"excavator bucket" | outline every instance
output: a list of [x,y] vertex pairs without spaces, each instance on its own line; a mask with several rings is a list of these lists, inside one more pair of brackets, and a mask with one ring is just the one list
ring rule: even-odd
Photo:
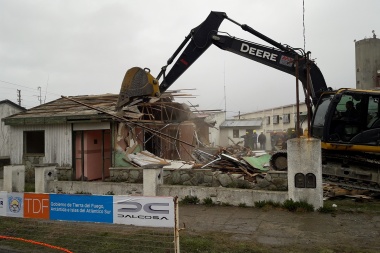
[[131,104],[135,101],[139,99],[143,100],[143,98],[150,97],[157,97],[160,95],[159,88],[159,84],[157,80],[151,75],[149,69],[144,69],[137,67],[133,67],[127,71],[125,75],[122,83],[116,108],[117,111],[120,111],[123,107]]

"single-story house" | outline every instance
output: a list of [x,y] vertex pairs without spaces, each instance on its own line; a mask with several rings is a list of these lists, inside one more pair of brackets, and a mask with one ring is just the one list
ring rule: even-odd
[[10,155],[11,164],[25,164],[27,170],[33,170],[34,166],[51,165],[72,170],[73,180],[105,180],[110,174],[110,167],[130,167],[135,166],[126,155],[144,150],[162,158],[176,160],[192,160],[191,153],[200,142],[208,144],[208,125],[194,115],[186,106],[172,101],[171,96],[163,96],[159,101],[123,108],[122,112],[115,113],[115,106],[119,95],[111,94],[100,95],[76,96],[68,98],[64,97],[5,118],[3,123],[10,128],[10,147],[12,151]]

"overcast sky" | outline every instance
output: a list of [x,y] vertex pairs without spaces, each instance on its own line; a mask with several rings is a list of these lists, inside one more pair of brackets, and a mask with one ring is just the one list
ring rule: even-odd
[[[380,36],[380,0],[306,0],[303,24],[303,0],[194,0],[190,1],[170,0],[27,0],[0,0],[0,100],[7,99],[17,103],[17,90],[21,90],[22,106],[28,108],[39,105],[39,94],[45,103],[64,96],[118,93],[126,70],[134,66],[150,68],[153,76],[157,76],[161,68],[178,47],[190,30],[202,23],[211,11],[221,11],[240,24],[246,24],[274,40],[295,47],[304,48],[304,24],[306,48],[321,70],[329,87],[355,87],[355,40],[372,37],[372,29]],[[189,92],[198,97],[176,100],[184,103],[199,104],[199,109],[226,109],[232,115],[296,103],[294,77],[261,64],[211,46],[169,89],[196,89]],[[242,39],[266,45],[263,41],[244,31],[239,27],[225,19],[219,30]]]

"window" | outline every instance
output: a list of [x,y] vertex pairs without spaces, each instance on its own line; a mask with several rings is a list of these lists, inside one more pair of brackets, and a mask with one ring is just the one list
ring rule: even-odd
[[279,115],[274,115],[273,118],[273,124],[279,124]]
[[290,114],[284,114],[283,117],[283,123],[290,123]]
[[233,138],[239,138],[239,129],[233,129]]
[[266,119],[266,124],[269,125],[270,123],[270,116],[267,116]]
[[44,147],[45,149],[44,132],[45,131],[24,131],[24,150],[26,154],[44,154],[45,152]]

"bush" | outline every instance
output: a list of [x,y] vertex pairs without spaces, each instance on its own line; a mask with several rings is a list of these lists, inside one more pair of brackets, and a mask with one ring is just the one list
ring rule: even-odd
[[255,203],[254,201],[254,206],[258,208],[262,208],[266,206],[267,202],[266,204],[266,201],[256,201]]
[[291,199],[290,200],[286,200],[282,205],[282,207],[292,212],[301,211],[311,212],[315,210],[314,209],[313,205],[310,204],[305,201],[296,202]]
[[211,206],[215,205],[213,201],[210,197],[208,197],[204,199],[202,203],[203,204],[207,206]]
[[181,204],[198,204],[200,203],[200,199],[196,196],[190,196],[188,195],[186,196],[178,202]]

